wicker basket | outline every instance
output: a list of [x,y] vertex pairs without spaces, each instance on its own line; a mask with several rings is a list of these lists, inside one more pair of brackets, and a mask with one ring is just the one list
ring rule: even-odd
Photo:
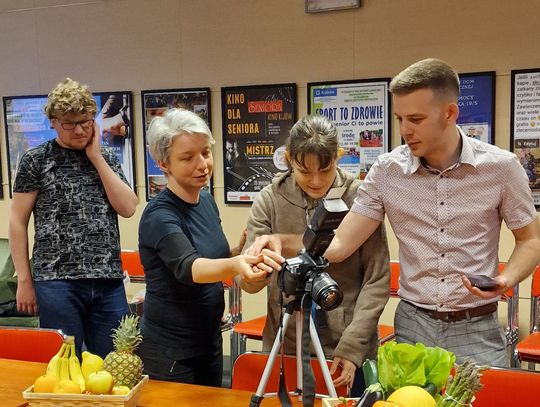
[[29,406],[44,407],[51,407],[55,406],[66,407],[104,407],[115,406],[136,407],[139,400],[144,383],[148,380],[148,376],[144,375],[141,381],[126,395],[116,395],[68,394],[42,393],[33,393],[33,385],[25,390],[22,394],[27,401]]

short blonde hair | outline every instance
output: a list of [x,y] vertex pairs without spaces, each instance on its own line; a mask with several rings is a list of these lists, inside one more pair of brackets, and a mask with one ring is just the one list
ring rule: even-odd
[[71,113],[78,114],[84,114],[88,113],[95,114],[97,111],[97,106],[88,87],[67,77],[63,82],[59,83],[48,95],[48,101],[44,109],[45,113],[49,119],[51,119],[57,116]]

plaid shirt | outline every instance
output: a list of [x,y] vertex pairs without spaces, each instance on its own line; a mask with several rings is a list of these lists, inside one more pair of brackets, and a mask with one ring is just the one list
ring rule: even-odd
[[400,297],[421,307],[443,311],[452,311],[474,307],[491,302],[472,295],[463,285],[460,275],[477,273],[495,277],[498,272],[498,251],[501,221],[511,230],[526,226],[536,219],[536,212],[525,172],[513,153],[465,136],[461,132],[462,150],[458,162],[444,171],[433,169],[411,154],[408,146],[404,145],[380,156],[359,188],[352,211],[382,222],[386,213],[399,243],[399,258],[401,266]]

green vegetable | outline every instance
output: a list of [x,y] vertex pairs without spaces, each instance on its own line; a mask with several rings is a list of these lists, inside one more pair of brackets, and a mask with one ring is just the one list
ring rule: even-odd
[[432,383],[427,383],[423,388],[434,397],[438,394],[438,389],[436,385]]
[[469,358],[461,365],[456,365],[454,377],[449,379],[445,394],[437,401],[437,407],[442,407],[469,406],[475,393],[483,386],[480,382],[481,371],[489,367],[477,367]]
[[456,357],[453,353],[438,347],[431,348],[419,343],[415,345],[391,341],[386,343],[378,349],[378,378],[386,394],[390,394],[397,389],[409,385],[414,385],[422,387],[431,382],[436,388],[436,393],[440,392],[445,385]]
[[379,383],[378,374],[377,362],[373,360],[367,359],[366,359],[362,365],[362,371],[364,376],[364,380],[367,387],[373,384]]

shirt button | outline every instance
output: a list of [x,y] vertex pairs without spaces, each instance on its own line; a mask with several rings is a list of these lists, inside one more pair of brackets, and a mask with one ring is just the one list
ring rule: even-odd
[[444,205],[444,202],[440,202],[440,205]]
[[444,282],[446,280],[443,278],[442,277],[441,282]]
[[441,253],[441,257],[445,257],[445,256],[444,252],[442,255]]
[[444,228],[441,228],[440,231],[443,232],[444,232]]
[[441,173],[440,178],[444,178],[444,174],[443,176]]

